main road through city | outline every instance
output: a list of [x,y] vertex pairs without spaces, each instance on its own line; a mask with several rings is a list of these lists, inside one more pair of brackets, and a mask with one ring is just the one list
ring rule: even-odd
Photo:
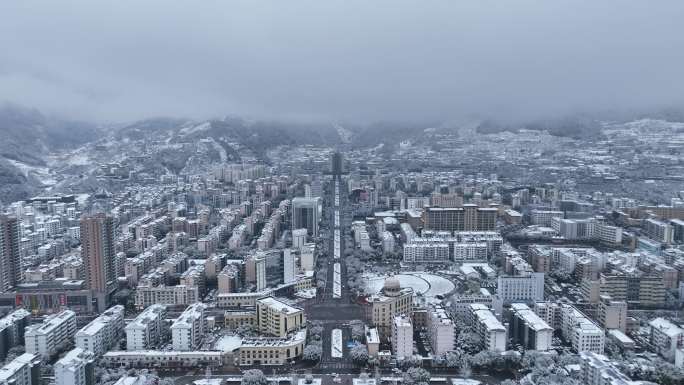
[[[347,343],[351,338],[349,321],[363,318],[361,307],[352,302],[351,294],[346,285],[346,266],[344,262],[344,241],[345,235],[349,230],[351,215],[348,205],[346,184],[337,176],[329,183],[328,195],[324,201],[325,218],[329,236],[329,243],[328,252],[319,256],[320,263],[326,265],[327,269],[326,286],[319,294],[315,301],[307,306],[307,316],[309,320],[321,322],[324,328],[323,339],[323,355],[318,369],[329,370],[351,369],[355,367],[350,359]],[[333,329],[340,329],[342,333],[342,350],[341,355],[338,347],[333,345]]]

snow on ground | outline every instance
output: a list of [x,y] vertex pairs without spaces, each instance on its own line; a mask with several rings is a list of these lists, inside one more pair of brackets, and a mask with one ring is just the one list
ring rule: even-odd
[[[402,287],[412,287],[415,293],[424,295],[426,297],[433,297],[439,295],[444,295],[454,290],[455,286],[452,282],[447,279],[437,275],[421,272],[408,272],[394,275],[399,281]],[[367,294],[373,294],[377,293],[382,289],[385,280],[388,276],[369,273],[363,275],[363,278],[366,282],[365,286]]]
[[336,263],[334,264],[333,285],[333,298],[341,298],[341,267],[340,263]]
[[211,142],[214,148],[219,152],[221,161],[223,163],[227,162],[228,158],[226,150],[213,138],[208,138]]
[[85,205],[90,196],[90,194],[84,193],[80,194],[77,194],[76,197],[76,201],[78,202],[79,206],[81,206]]
[[311,299],[316,297],[317,289],[315,288],[311,288],[309,289],[301,290],[295,293],[295,296],[300,298],[307,299]]
[[218,339],[214,345],[214,349],[220,350],[226,352],[231,352],[240,347],[242,343],[242,338],[238,336],[234,335],[226,335]]
[[5,159],[15,167],[19,169],[25,176],[27,176],[32,173],[43,174],[48,174],[50,170],[45,167],[33,166],[11,159]]
[[426,273],[415,273],[415,275],[429,282],[430,286],[430,295],[443,295],[449,293],[455,289],[455,285],[450,281],[440,276],[435,275]]
[[180,131],[183,134],[190,134],[198,132],[207,130],[211,127],[211,123],[209,122],[205,122],[198,125],[190,126],[182,128]]
[[47,186],[51,186],[56,185],[57,181],[54,176],[47,167],[34,166],[26,164],[25,163],[10,159],[6,159],[7,161],[22,172],[22,174],[26,177],[32,176],[39,180],[43,185]]
[[83,165],[87,165],[91,162],[90,161],[89,157],[82,151],[78,151],[80,152],[75,153],[68,158],[66,162],[70,165],[80,166]]
[[342,143],[350,143],[352,138],[353,134],[351,131],[336,123],[333,123],[333,127],[336,129],[338,136],[339,136]]
[[341,255],[341,239],[340,230],[335,228],[334,233],[334,259],[340,259]]
[[342,330],[340,329],[333,329],[332,332],[331,357],[335,358],[339,358],[343,357],[343,351]]
[[224,379],[220,378],[210,378],[208,379],[202,379],[193,381],[193,384],[198,385],[221,385]]

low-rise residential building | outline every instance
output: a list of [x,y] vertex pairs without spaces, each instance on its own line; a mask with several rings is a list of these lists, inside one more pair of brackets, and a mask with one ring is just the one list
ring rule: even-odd
[[522,223],[522,217],[523,217],[521,213],[515,210],[511,209],[508,209],[504,211],[503,218],[506,223],[510,225],[518,225]]
[[158,344],[160,343],[163,335],[164,319],[166,315],[166,308],[164,305],[156,304],[147,308],[125,327],[127,347],[128,351],[136,351],[154,348]]
[[547,227],[551,226],[553,218],[563,218],[565,214],[561,211],[541,210],[532,210],[530,214],[531,222],[532,224],[542,226],[547,226]]
[[673,360],[677,349],[681,347],[684,340],[684,329],[664,318],[656,318],[649,322],[650,330],[650,342],[657,353],[670,360]]
[[655,219],[648,219],[644,221],[644,229],[649,238],[661,243],[668,244],[672,243],[673,239],[673,227],[671,224]]
[[610,359],[603,355],[588,351],[586,352],[580,352],[581,363],[580,368],[581,368],[578,380],[583,384],[590,385],[612,385],[633,384],[638,382],[632,380],[616,368]]
[[454,261],[485,261],[488,257],[490,249],[487,243],[483,242],[469,242],[467,243],[454,243],[452,248],[453,252],[453,257]]
[[54,366],[55,382],[56,385],[95,385],[95,380],[94,370],[95,368],[95,356],[93,352],[87,351],[80,348],[75,348],[67,353],[66,355],[56,362]]
[[604,223],[598,223],[596,227],[597,238],[602,242],[613,245],[620,245],[622,242],[622,227],[608,225]]
[[245,310],[231,310],[225,311],[224,316],[224,327],[230,330],[234,330],[240,327],[247,325],[254,328],[256,331],[257,323],[257,314],[256,309],[249,309]]
[[270,296],[273,292],[269,289],[255,292],[224,293],[218,294],[217,299],[217,307],[222,308],[231,308],[256,307],[256,301],[261,298]]
[[554,329],[550,326],[525,304],[517,303],[511,305],[512,317],[509,330],[513,341],[521,345],[527,350],[548,351],[551,347]]
[[218,293],[231,293],[236,292],[240,285],[240,270],[238,265],[232,264],[227,264],[221,271],[218,275]]
[[435,242],[422,242],[416,243],[405,244],[403,248],[403,261],[407,263],[445,263],[449,261],[450,255],[449,245],[447,243]]
[[49,316],[40,324],[31,325],[26,328],[25,334],[26,352],[29,353],[37,354],[43,357],[49,357],[63,349],[74,336],[76,332],[76,314],[70,310],[65,310],[59,313]]
[[77,332],[75,336],[75,343],[76,347],[93,352],[96,356],[100,356],[114,346],[119,343],[119,338],[123,333],[124,325],[124,307],[121,305],[117,305],[108,309],[99,316]]
[[172,306],[177,305],[189,305],[199,300],[199,288],[195,286],[180,285],[170,286],[161,285],[157,286],[145,285],[139,285],[136,289],[135,304],[138,309],[143,309],[154,304],[160,304]]
[[504,303],[535,301],[542,301],[544,294],[544,273],[539,273],[533,272],[521,275],[509,276],[499,276],[497,280],[497,295]]
[[315,269],[316,263],[316,247],[315,243],[306,243],[299,249],[300,257],[300,269],[303,271],[311,271]]
[[413,327],[409,317],[405,315],[399,315],[394,318],[393,322],[391,343],[392,341],[392,349],[396,358],[400,360],[403,359],[413,357]]
[[473,331],[477,333],[481,338],[483,342],[483,348],[490,351],[496,351],[501,352],[506,350],[506,344],[507,336],[506,329],[503,324],[499,321],[489,308],[480,304],[473,304],[470,306],[471,314],[471,323],[473,327]]
[[111,351],[104,354],[102,360],[105,366],[113,368],[120,367],[151,368],[196,368],[200,366],[220,367],[226,365],[232,364],[232,356],[229,352],[217,351],[179,351],[139,350],[137,351]]
[[617,329],[624,333],[627,331],[627,303],[624,301],[614,301],[608,296],[601,296],[600,300],[598,304],[597,318],[602,327],[606,329]]
[[21,308],[13,311],[4,317],[0,319],[0,341],[4,341],[0,345],[0,360],[4,360],[6,357],[9,350],[13,347],[19,345],[25,345],[24,337],[25,329],[29,324],[31,316],[27,310]]
[[19,385],[37,385],[41,384],[40,366],[41,361],[39,355],[28,353],[24,353],[3,366],[0,370],[0,383],[4,384]]
[[556,302],[552,302],[536,302],[533,309],[536,314],[555,330],[560,330],[562,326],[561,311],[561,304]]
[[432,350],[434,355],[440,355],[454,349],[455,339],[455,325],[444,308],[440,305],[433,305],[428,308],[427,314],[426,327]]
[[380,340],[379,334],[376,328],[370,328],[366,326],[365,329],[365,333],[366,345],[368,350],[369,356],[375,357],[379,354]]
[[595,353],[602,354],[604,349],[605,335],[604,330],[573,306],[571,305],[561,304],[561,329],[563,337],[566,341],[570,343],[575,351],[580,352],[590,351]]
[[174,322],[171,327],[173,349],[179,351],[188,351],[197,349],[202,341],[205,331],[204,311],[207,305],[199,302],[188,307]]

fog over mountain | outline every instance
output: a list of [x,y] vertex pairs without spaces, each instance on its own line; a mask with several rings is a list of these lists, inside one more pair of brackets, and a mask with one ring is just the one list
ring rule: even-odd
[[528,0],[500,2],[484,1],[287,1],[205,1],[189,3],[154,0],[103,3],[76,0],[70,1],[17,1],[0,3],[0,100],[75,119],[122,122],[158,116],[202,119],[232,115],[257,118],[360,122],[385,121],[441,121],[477,117],[503,121],[540,119],[578,113],[646,112],[681,106],[684,99],[684,23],[684,2],[674,0],[657,1]]

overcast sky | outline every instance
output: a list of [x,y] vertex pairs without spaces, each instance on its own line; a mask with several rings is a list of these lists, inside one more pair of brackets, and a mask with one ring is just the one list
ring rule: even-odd
[[684,105],[684,0],[568,0],[328,1],[231,1],[135,0],[99,1],[9,0],[0,2],[0,99],[76,118],[121,121],[156,116],[204,118],[234,114],[254,117],[368,121],[381,120],[446,120],[475,115],[508,118],[551,116],[580,111],[644,109]]

